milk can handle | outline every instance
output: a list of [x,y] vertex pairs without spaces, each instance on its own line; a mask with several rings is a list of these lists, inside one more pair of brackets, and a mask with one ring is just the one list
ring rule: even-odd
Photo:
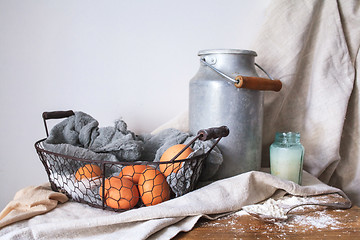
[[258,77],[253,77],[243,76],[239,75],[234,79],[222,72],[205,61],[205,59],[201,58],[200,61],[222,76],[231,81],[234,83],[235,87],[239,88],[243,88],[255,90],[264,90],[275,91],[277,92],[281,90],[282,86],[282,85],[281,81],[277,79],[273,80],[271,76],[259,65],[255,63],[255,67],[256,66],[266,74],[270,79]]
[[235,79],[237,82],[233,84],[238,88],[243,88],[255,90],[264,90],[275,91],[277,92],[281,90],[282,86],[282,84],[280,80],[271,80],[266,78],[256,77],[250,77],[238,75]]

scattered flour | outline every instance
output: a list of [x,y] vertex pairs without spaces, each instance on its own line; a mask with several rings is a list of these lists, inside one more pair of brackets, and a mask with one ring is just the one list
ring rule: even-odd
[[[243,209],[248,212],[255,213],[263,215],[270,217],[279,218],[287,218],[286,214],[287,210],[296,205],[308,203],[320,203],[321,201],[320,199],[316,198],[311,198],[311,200],[308,199],[310,198],[302,197],[291,196],[289,197],[285,197],[278,200],[275,200],[271,198],[267,200],[261,204],[259,204],[244,206]],[[311,207],[311,204],[310,206],[306,206],[307,208]],[[303,208],[305,207],[299,207],[299,209]],[[312,207],[316,207],[315,205]]]
[[[321,229],[330,227],[332,229],[341,229],[341,227],[342,223],[335,219],[324,211],[320,211],[310,215],[312,216],[306,215],[294,215],[290,222],[292,225],[296,225],[305,227],[309,229]],[[276,223],[280,226],[285,224],[287,223]]]
[[[238,233],[247,232],[256,232],[263,231],[264,234],[269,233],[289,234],[298,232],[317,231],[321,231],[321,229],[331,229],[333,230],[346,228],[346,223],[339,222],[329,211],[318,211],[320,206],[311,205],[300,207],[293,211],[287,221],[270,223],[264,223],[264,225],[254,225],[250,223],[247,225],[234,224],[234,220],[231,220],[222,227],[232,226],[236,225]],[[292,206],[305,203],[322,203],[330,201],[329,196],[305,197],[287,196],[278,200],[270,199],[260,204],[245,206],[244,209],[270,216],[283,217],[287,209]],[[240,216],[247,215],[247,211],[241,210],[233,214],[236,216]],[[310,210],[311,214],[307,214],[305,210]],[[345,211],[343,210],[334,210],[337,211]],[[217,227],[221,227],[219,224]]]
[[262,204],[251,205],[245,206],[243,208],[245,211],[259,214],[277,218],[285,218],[286,216],[286,211],[279,205],[278,201],[277,201],[273,199],[269,199]]
[[[249,217],[247,212],[243,210],[238,211],[233,214],[222,217],[217,222],[210,221],[202,222],[201,225],[210,227],[216,229],[215,231],[230,231],[233,237],[237,239],[247,238],[248,236],[252,236],[256,239],[285,239],[292,238],[295,234],[300,233],[324,232],[325,235],[328,230],[335,230],[339,233],[343,234],[347,234],[348,223],[340,220],[334,212],[343,211],[343,210],[324,211],[325,208],[317,206],[307,206],[295,209],[290,213],[289,217],[286,221],[278,222],[263,222],[263,224],[255,223],[253,217],[250,222],[248,217]],[[326,202],[341,201],[342,197],[335,194],[332,196],[329,195],[313,197],[306,197],[286,196],[278,200],[270,199],[254,207],[256,205],[249,205],[258,210],[268,214],[279,215],[283,214],[284,209],[294,205],[311,202],[314,203],[321,203]]]
[[234,213],[234,214],[238,216],[247,215],[249,214],[246,212],[247,211],[241,210]]
[[252,221],[241,220],[243,215],[248,215],[243,209],[231,215],[218,219],[221,221],[213,222],[214,221],[203,222],[202,225],[211,227],[219,231],[231,231],[235,239],[239,239],[250,234],[254,234],[254,238],[259,239],[286,239],[296,233],[306,233],[314,231],[315,232],[333,230],[337,230],[346,229],[347,227],[346,223],[339,221],[326,211],[321,211],[311,212],[311,214],[296,214],[291,217],[285,222],[277,222],[271,223],[263,222],[263,224],[256,224]]

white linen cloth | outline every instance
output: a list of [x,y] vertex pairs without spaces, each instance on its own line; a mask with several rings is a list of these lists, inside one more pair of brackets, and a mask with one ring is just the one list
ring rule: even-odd
[[285,193],[301,196],[307,196],[330,193],[338,193],[343,195],[342,191],[324,184],[304,171],[303,180],[303,187],[288,181],[284,181],[267,173],[261,172],[249,172],[218,181],[182,196],[154,206],[138,208],[119,213],[98,209],[82,204],[74,202],[67,202],[63,204],[59,204],[57,208],[45,214],[34,217],[28,220],[15,223],[0,229],[0,239],[47,239],[51,240],[64,239],[153,239],[170,239],[181,231],[190,231],[201,216],[220,214],[240,210],[242,206],[257,203],[274,195],[278,196]]

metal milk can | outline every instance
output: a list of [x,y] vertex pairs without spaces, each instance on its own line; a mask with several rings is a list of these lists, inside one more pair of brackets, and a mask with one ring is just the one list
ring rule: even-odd
[[[217,145],[223,154],[224,161],[215,175],[214,179],[220,179],[229,177],[252,170],[259,170],[261,165],[262,132],[263,110],[263,94],[262,90],[280,91],[282,85],[280,80],[274,80],[259,66],[255,62],[256,52],[248,50],[226,49],[217,49],[213,50],[204,50],[199,52],[200,62],[200,67],[197,73],[191,80],[189,86],[189,123],[190,133],[196,134],[199,129],[225,125],[229,128],[230,134]],[[265,72],[270,79],[259,77],[256,72],[255,65]]]

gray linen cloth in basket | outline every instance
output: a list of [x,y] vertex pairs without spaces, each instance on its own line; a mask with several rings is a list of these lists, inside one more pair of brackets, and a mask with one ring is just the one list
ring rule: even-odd
[[[45,148],[51,150],[69,155],[74,153],[76,157],[98,160],[117,161],[133,161],[140,158],[143,144],[143,141],[132,132],[128,130],[125,122],[121,120],[116,121],[114,127],[109,127],[99,128],[99,122],[86,113],[80,112],[75,112],[75,115],[69,117],[53,127],[44,145]],[[75,148],[80,147],[81,149]],[[94,153],[99,153],[98,155]]]

